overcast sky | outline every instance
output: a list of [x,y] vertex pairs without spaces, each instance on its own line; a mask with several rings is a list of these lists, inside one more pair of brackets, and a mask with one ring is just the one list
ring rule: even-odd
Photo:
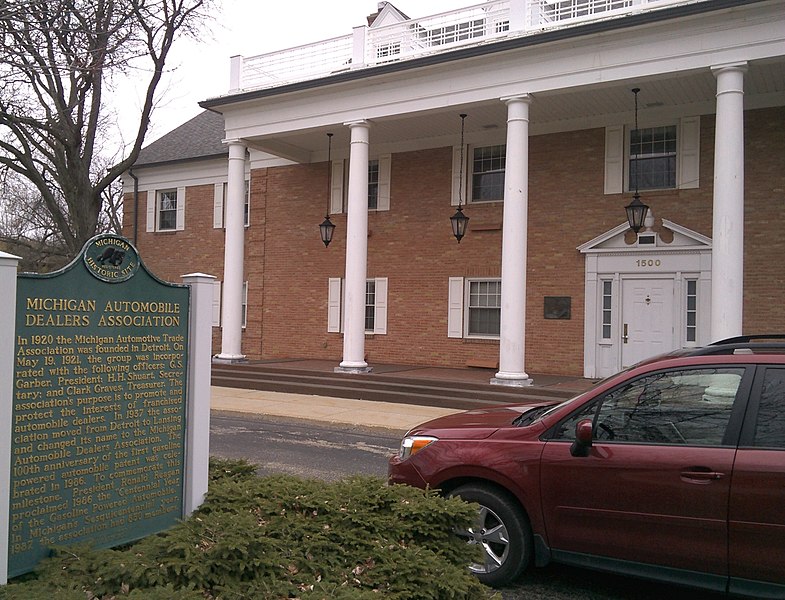
[[[344,35],[350,34],[353,27],[365,24],[366,17],[377,10],[377,0],[310,0],[288,1],[254,0],[217,0],[222,7],[213,24],[205,28],[203,39],[198,42],[182,39],[176,42],[167,65],[172,71],[160,86],[161,97],[145,142],[145,146],[201,112],[198,101],[224,94],[229,88],[229,57],[235,55],[252,56]],[[483,0],[396,0],[392,3],[410,18],[417,18],[476,4]],[[121,126],[126,137],[134,132],[134,115],[138,115],[140,100],[132,83],[121,86],[121,115],[128,115]]]

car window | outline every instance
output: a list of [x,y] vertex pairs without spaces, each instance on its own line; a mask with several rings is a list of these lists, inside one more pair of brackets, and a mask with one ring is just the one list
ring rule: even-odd
[[574,439],[575,425],[581,420],[589,418],[594,420],[594,440],[616,443],[707,445],[721,445],[727,425],[730,419],[734,401],[745,369],[741,368],[717,368],[683,369],[655,373],[632,381],[613,390],[598,400],[576,412],[557,427],[553,439]]
[[785,369],[767,368],[763,382],[763,386],[760,398],[753,444],[757,447],[785,448]]
[[573,441],[575,438],[575,430],[577,423],[583,420],[588,419],[594,420],[597,411],[598,401],[593,401],[571,415],[557,425],[550,439]]

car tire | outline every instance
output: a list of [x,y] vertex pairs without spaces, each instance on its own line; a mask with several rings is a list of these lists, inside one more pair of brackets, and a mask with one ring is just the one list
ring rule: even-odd
[[479,484],[467,484],[457,488],[448,495],[461,497],[465,501],[477,503],[481,507],[476,524],[468,530],[457,531],[458,535],[466,539],[468,543],[481,545],[483,549],[484,564],[476,563],[470,566],[470,570],[486,585],[496,587],[509,584],[519,578],[530,562],[533,552],[531,527],[527,517],[519,505],[503,491],[491,486]]

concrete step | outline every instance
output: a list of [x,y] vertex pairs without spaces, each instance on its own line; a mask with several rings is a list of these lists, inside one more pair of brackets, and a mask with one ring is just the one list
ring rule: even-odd
[[270,367],[263,364],[244,364],[240,365],[212,365],[212,384],[217,386],[358,399],[450,408],[469,409],[496,404],[539,401],[559,401],[572,396],[573,392],[537,387],[511,387],[463,381],[437,380],[397,376],[390,374],[367,374],[359,375]]

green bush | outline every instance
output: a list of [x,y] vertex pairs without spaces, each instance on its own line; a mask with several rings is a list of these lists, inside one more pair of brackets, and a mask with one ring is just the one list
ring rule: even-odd
[[378,478],[359,477],[333,483],[283,476],[255,477],[253,465],[236,461],[211,461],[210,491],[203,506],[188,519],[169,530],[118,550],[95,550],[81,545],[57,550],[34,574],[0,589],[0,600],[126,600],[217,600],[297,598],[307,600],[330,598],[353,600],[377,598],[430,600],[489,598],[490,591],[469,574],[466,565],[478,558],[478,548],[467,545],[451,532],[456,527],[465,527],[476,517],[476,506],[406,486],[388,486]]

